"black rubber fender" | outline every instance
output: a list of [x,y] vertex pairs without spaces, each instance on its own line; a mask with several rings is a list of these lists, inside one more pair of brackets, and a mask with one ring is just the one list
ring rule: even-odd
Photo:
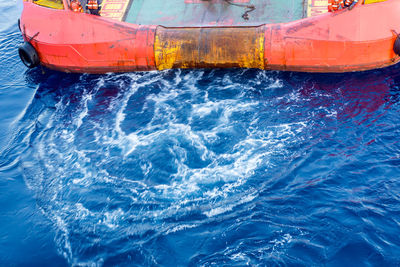
[[29,68],[33,68],[37,66],[40,62],[38,54],[34,47],[28,42],[24,42],[19,48],[18,50],[19,54],[21,60],[24,64],[26,66]]
[[397,35],[397,37],[395,41],[393,49],[396,54],[400,56],[400,35]]

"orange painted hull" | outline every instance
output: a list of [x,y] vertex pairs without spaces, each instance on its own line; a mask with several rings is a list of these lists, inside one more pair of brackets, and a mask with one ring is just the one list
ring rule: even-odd
[[339,72],[360,71],[379,68],[395,64],[399,61],[399,56],[394,53],[393,48],[397,36],[396,32],[400,32],[400,0],[387,0],[389,1],[367,5],[358,5],[353,9],[324,14],[287,23],[243,27],[235,26],[176,27],[170,28],[154,25],[138,25],[121,22],[83,13],[75,13],[69,10],[56,10],[38,6],[29,2],[24,2],[24,8],[21,18],[21,28],[25,41],[29,41],[38,52],[41,64],[49,68],[67,72],[96,73],[159,70],[171,68],[204,68],[239,67],[308,72]]

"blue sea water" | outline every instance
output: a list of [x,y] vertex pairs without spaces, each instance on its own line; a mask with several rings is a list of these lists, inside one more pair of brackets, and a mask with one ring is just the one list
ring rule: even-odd
[[22,8],[20,1],[0,1],[0,41],[0,265],[5,266],[278,266],[292,265],[307,266],[400,266],[400,66],[367,72],[346,74],[307,74],[244,70],[172,70],[160,72],[98,75],[65,74],[44,69],[27,70],[18,59],[17,48],[22,41],[16,23]]

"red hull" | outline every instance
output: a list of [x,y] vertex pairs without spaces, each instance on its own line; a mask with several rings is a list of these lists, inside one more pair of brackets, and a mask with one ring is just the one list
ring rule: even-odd
[[252,67],[264,69],[315,72],[340,72],[368,70],[393,65],[399,61],[399,56],[394,53],[393,48],[397,36],[394,32],[400,32],[400,0],[389,0],[388,1],[369,5],[359,5],[351,10],[345,10],[334,13],[329,13],[288,23],[264,25],[253,27],[199,27],[167,28],[154,25],[141,26],[112,20],[92,15],[73,12],[69,10],[56,10],[39,6],[29,2],[24,2],[24,8],[21,18],[21,27],[25,41],[29,41],[38,52],[41,64],[49,68],[67,72],[78,72],[95,73],[145,71],[169,68],[226,67]]

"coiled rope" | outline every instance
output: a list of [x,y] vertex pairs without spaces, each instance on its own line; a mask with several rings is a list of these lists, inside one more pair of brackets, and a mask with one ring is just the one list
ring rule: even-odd
[[[241,7],[248,9],[242,14],[242,18],[245,20],[249,20],[249,13],[255,10],[257,8],[253,5],[249,5],[237,3],[233,2],[233,0],[222,0],[229,5]],[[213,1],[211,0],[201,0],[204,1]]]

